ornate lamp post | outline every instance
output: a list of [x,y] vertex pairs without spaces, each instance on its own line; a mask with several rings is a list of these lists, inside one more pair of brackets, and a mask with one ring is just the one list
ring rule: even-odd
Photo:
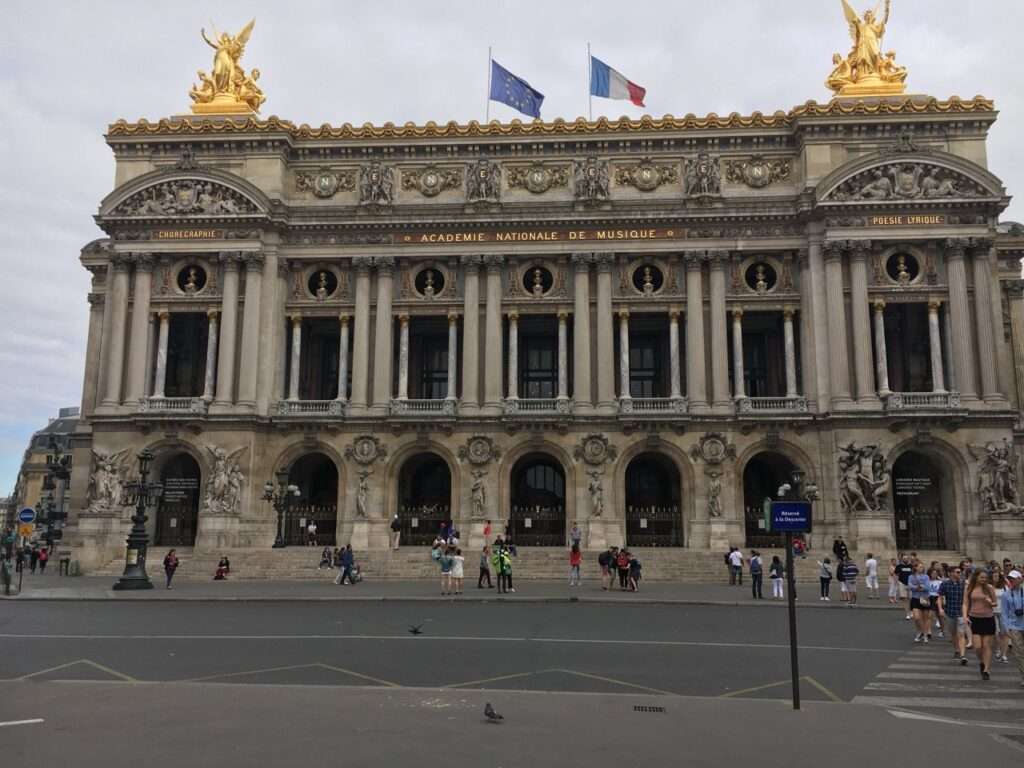
[[263,500],[270,502],[278,517],[277,535],[272,548],[283,548],[287,546],[284,535],[284,528],[286,512],[293,499],[301,495],[298,486],[294,484],[288,484],[288,470],[279,470],[276,474],[277,485],[276,490],[274,483],[268,480],[264,485]]
[[133,525],[127,540],[126,558],[124,571],[118,582],[113,585],[113,590],[133,590],[154,588],[145,570],[148,537],[145,528],[147,507],[157,502],[163,491],[163,486],[159,483],[148,483],[149,468],[154,457],[151,451],[145,449],[138,454],[139,470],[138,480],[125,484],[123,499],[125,505],[135,504],[135,513],[131,518]]

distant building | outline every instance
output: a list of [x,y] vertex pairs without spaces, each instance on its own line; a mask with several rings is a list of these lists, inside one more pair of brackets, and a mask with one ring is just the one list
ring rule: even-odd
[[47,426],[34,433],[25,452],[17,480],[14,493],[9,499],[10,512],[8,518],[12,520],[16,511],[28,507],[38,508],[40,501],[45,494],[44,481],[47,474],[46,458],[48,454],[52,453],[55,447],[70,455],[71,450],[70,439],[78,424],[80,411],[79,407],[66,407],[60,409],[56,418],[51,418]]

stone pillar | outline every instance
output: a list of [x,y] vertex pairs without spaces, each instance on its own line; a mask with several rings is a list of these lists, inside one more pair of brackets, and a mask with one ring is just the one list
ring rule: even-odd
[[1024,402],[1024,280],[1017,279],[1005,281],[1009,302],[1011,325],[1011,346],[1014,369],[1014,383],[1017,397],[1018,407]]
[[966,276],[965,255],[966,241],[959,239],[949,239],[946,243],[945,256],[949,289],[949,309],[954,363],[953,367],[955,379],[962,401],[969,403],[977,400],[976,374],[972,349],[973,341],[970,325],[970,318]]
[[784,334],[784,345],[786,376],[786,397],[793,398],[798,397],[798,389],[796,369],[796,349],[793,318],[794,310],[790,307],[784,307],[783,312]]
[[568,400],[568,363],[567,340],[567,312],[564,310],[560,310],[557,315],[558,325],[558,383],[557,398],[560,400]]
[[104,294],[91,292],[87,295],[90,307],[86,354],[86,368],[83,380],[83,391],[81,405],[81,413],[84,418],[90,417],[96,406],[100,369],[103,332],[103,321],[105,302]]
[[670,377],[670,398],[679,401],[682,397],[681,380],[679,334],[679,317],[680,313],[677,308],[671,308],[669,312]]
[[155,368],[153,397],[162,399],[165,395],[169,332],[169,312],[162,310],[159,314],[159,330]]
[[238,404],[250,410],[256,410],[257,381],[259,375],[260,327],[262,299],[262,278],[265,261],[262,253],[244,253],[245,271],[245,298],[243,312],[240,372],[238,388]]
[[279,266],[284,259],[279,258],[274,234],[266,233],[262,253],[264,261],[262,271],[260,307],[261,311],[258,324],[259,348],[258,373],[256,383],[256,413],[269,414],[271,410],[271,402],[279,399],[283,382],[278,382],[278,377],[283,380],[283,349],[286,284],[281,282]]
[[804,299],[808,315],[805,327],[811,330],[805,342],[806,348],[812,352],[804,357],[804,366],[813,378],[816,403],[816,409],[820,412],[828,411],[831,406],[831,379],[827,321],[828,309],[823,248],[819,233],[814,233],[809,244],[807,257],[808,263],[806,271],[807,283]]
[[928,302],[928,316],[933,392],[941,393],[946,391],[945,387],[942,354],[942,345],[939,320],[939,310],[941,302],[934,300]]
[[620,381],[620,399],[625,400],[631,399],[630,380],[630,356],[629,333],[629,309],[621,308],[618,313],[620,322],[619,327],[620,351],[619,359]]
[[733,372],[734,396],[737,401],[746,398],[745,389],[744,357],[742,335],[742,325],[743,309],[735,308],[732,313],[733,323]]
[[879,299],[874,302],[874,333],[876,360],[876,374],[878,382],[878,393],[881,398],[885,398],[892,393],[889,387],[886,339],[884,317],[885,302]]
[[875,390],[874,369],[871,346],[871,326],[868,299],[867,274],[867,260],[871,242],[856,242],[852,250],[850,265],[852,330],[856,377],[856,397],[859,404],[866,407],[879,408],[880,404]]
[[354,257],[352,261],[356,271],[352,376],[351,406],[355,409],[365,409],[368,403],[369,359],[370,333],[370,270],[372,262],[371,257]]
[[448,315],[448,347],[447,361],[448,365],[447,376],[446,399],[453,401],[457,399],[457,378],[458,356],[458,316],[456,312],[450,311]]
[[838,243],[825,243],[825,277],[827,296],[827,317],[831,402],[833,408],[841,408],[851,403],[846,323],[845,300],[843,288],[842,251]]
[[145,395],[146,372],[149,360],[148,344],[149,338],[149,320],[154,260],[152,254],[140,253],[135,256],[135,281],[131,321],[125,402],[135,406]]
[[597,288],[596,325],[597,347],[597,405],[600,410],[609,414],[615,412],[615,385],[614,366],[607,362],[614,360],[614,325],[612,303],[612,278],[611,273],[614,261],[613,253],[599,253],[594,256],[597,272]]
[[408,399],[408,368],[409,346],[409,315],[405,313],[399,315],[400,333],[399,333],[398,388],[397,399],[402,400]]
[[393,360],[393,331],[392,308],[393,275],[395,262],[393,257],[375,257],[374,262],[377,268],[377,294],[375,315],[374,362],[373,387],[373,409],[379,413],[383,414],[388,412],[393,390],[392,364]]
[[291,327],[291,344],[288,400],[295,401],[299,400],[299,383],[301,368],[302,314],[295,314],[290,317]]
[[479,269],[483,257],[476,255],[468,255],[461,258],[464,275],[463,353],[462,387],[460,409],[465,412],[474,412],[479,406]]
[[125,254],[114,254],[112,258],[113,279],[108,300],[111,304],[110,321],[110,332],[106,346],[109,350],[105,355],[106,369],[105,390],[102,403],[103,407],[115,407],[121,403],[121,387],[124,369],[125,340],[131,257]]
[[972,248],[972,257],[976,337],[981,376],[981,392],[984,402],[995,405],[1005,405],[1005,398],[999,390],[999,385],[995,346],[995,334],[996,330],[993,326],[991,271],[989,260],[990,249],[987,241],[983,240]]
[[710,304],[711,348],[713,407],[718,410],[731,410],[728,375],[728,347],[726,293],[726,273],[729,262],[729,251],[710,251],[710,278],[709,282]]
[[349,345],[349,316],[343,313],[339,315],[340,332],[339,339],[339,355],[338,378],[337,394],[336,399],[342,402],[346,402],[347,396]]
[[508,399],[518,399],[518,373],[519,369],[518,358],[518,322],[519,316],[517,311],[510,311],[508,315],[508,368],[507,395]]
[[220,334],[221,340],[219,344],[215,403],[219,405],[233,404],[234,396],[235,365],[236,355],[238,299],[239,293],[239,275],[240,253],[221,253],[220,258],[223,269]]
[[214,398],[215,389],[217,354],[219,335],[219,319],[217,310],[210,310],[207,312],[208,318],[208,331],[207,350],[205,367],[203,399],[209,402]]
[[484,405],[493,414],[500,413],[502,400],[502,381],[504,370],[502,334],[502,317],[501,306],[502,292],[501,273],[505,258],[500,255],[491,254],[484,257],[486,268],[486,300],[485,337]]
[[952,332],[949,308],[948,302],[942,311],[943,347],[945,380],[947,386],[950,391],[959,391],[955,380],[954,359],[952,348]]
[[700,252],[690,252],[685,255],[687,299],[686,335],[687,347],[687,392],[690,411],[699,413],[707,410],[707,397],[705,371],[705,358],[703,316],[702,264],[704,259],[704,254]]
[[574,325],[573,329],[574,357],[573,371],[574,375],[573,392],[574,407],[586,409],[593,404],[591,384],[590,304],[589,295],[591,253],[575,253],[571,258],[574,268]]

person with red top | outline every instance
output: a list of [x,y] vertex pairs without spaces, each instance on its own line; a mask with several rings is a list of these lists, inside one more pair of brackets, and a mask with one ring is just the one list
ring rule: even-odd
[[49,552],[48,548],[44,547],[40,549],[38,561],[39,569],[40,574],[43,574],[45,571],[49,556]]
[[573,543],[570,552],[569,561],[570,565],[569,586],[580,586],[580,568],[582,559],[582,555],[578,545]]
[[618,551],[615,564],[618,572],[619,582],[621,591],[625,591],[628,587],[629,565],[631,557],[627,550],[624,548]]

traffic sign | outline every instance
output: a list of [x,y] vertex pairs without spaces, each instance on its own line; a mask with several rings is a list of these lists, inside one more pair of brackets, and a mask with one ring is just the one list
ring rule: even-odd
[[18,517],[19,522],[25,524],[29,524],[34,522],[36,518],[36,513],[34,509],[29,507],[26,507],[19,512]]
[[29,523],[27,524],[23,523],[19,525],[18,532],[20,536],[26,538],[31,537],[34,532],[35,528],[34,524]]
[[771,531],[776,532],[791,532],[796,533],[807,532],[811,531],[811,503],[807,501],[771,501]]

